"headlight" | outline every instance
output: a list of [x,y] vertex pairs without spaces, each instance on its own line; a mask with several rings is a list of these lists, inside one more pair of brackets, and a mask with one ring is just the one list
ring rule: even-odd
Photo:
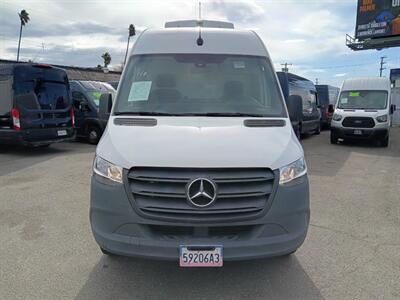
[[96,156],[94,161],[93,168],[94,173],[98,175],[113,181],[115,182],[122,183],[122,168],[111,163],[105,160],[98,156]]
[[281,168],[280,169],[280,179],[279,184],[284,184],[304,175],[307,173],[307,168],[306,163],[304,157],[288,165]]
[[388,121],[388,116],[387,114],[385,115],[379,116],[376,118],[378,122],[383,123]]
[[334,121],[340,121],[342,118],[342,116],[336,113],[334,113],[333,118]]

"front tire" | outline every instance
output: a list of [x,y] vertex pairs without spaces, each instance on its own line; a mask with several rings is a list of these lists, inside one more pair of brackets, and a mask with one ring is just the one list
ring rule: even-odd
[[89,143],[92,144],[97,144],[99,141],[101,136],[101,132],[99,128],[96,126],[89,126],[87,130],[87,138]]
[[300,142],[301,138],[301,130],[300,125],[298,125],[296,131],[295,129],[295,134]]
[[112,257],[115,257],[119,255],[117,255],[112,253],[100,247],[101,252],[105,255]]
[[315,129],[315,134],[318,135],[321,133],[321,122],[319,122],[316,131]]
[[380,146],[382,147],[386,147],[384,148],[388,147],[389,143],[389,136],[387,136],[387,137],[381,140],[380,141]]
[[331,144],[337,144],[338,140],[337,136],[336,135],[336,134],[331,131],[330,136],[330,140]]

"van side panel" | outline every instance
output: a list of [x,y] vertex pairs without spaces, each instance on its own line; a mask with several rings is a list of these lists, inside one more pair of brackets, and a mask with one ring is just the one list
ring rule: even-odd
[[306,79],[296,75],[288,73],[289,87],[289,95],[297,95],[301,97],[303,102],[302,121],[302,126],[301,133],[308,133],[314,131],[316,131],[319,126],[320,120],[320,112],[317,106],[317,92],[314,84],[310,81]]
[[9,113],[12,108],[12,104],[13,94],[12,90],[13,78],[10,76],[6,76],[8,77],[2,78],[0,76],[0,116],[3,115],[9,114]]

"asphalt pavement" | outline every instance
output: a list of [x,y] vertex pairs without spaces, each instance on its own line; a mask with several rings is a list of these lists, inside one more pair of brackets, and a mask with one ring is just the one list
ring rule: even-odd
[[0,299],[211,299],[400,299],[400,128],[392,129],[390,148],[384,149],[365,143],[330,145],[329,132],[324,130],[320,136],[310,136],[303,140],[308,165],[311,188],[311,223],[305,243],[292,257],[228,263],[221,269],[180,269],[177,262],[150,261],[130,258],[110,258],[101,254],[91,234],[89,222],[89,184],[95,147],[84,143],[65,143],[53,145],[46,149],[26,149],[0,148]]

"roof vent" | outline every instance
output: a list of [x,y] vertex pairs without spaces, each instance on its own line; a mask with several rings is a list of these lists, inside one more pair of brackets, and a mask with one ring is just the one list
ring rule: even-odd
[[285,120],[279,119],[248,119],[244,120],[244,126],[249,127],[284,127],[286,124]]
[[183,20],[179,21],[174,21],[166,22],[165,24],[165,28],[186,28],[194,27],[213,28],[217,28],[234,29],[234,24],[229,22],[222,21],[206,20]]
[[149,127],[153,127],[157,125],[157,120],[152,118],[118,118],[114,119],[114,125],[125,126],[138,126]]

